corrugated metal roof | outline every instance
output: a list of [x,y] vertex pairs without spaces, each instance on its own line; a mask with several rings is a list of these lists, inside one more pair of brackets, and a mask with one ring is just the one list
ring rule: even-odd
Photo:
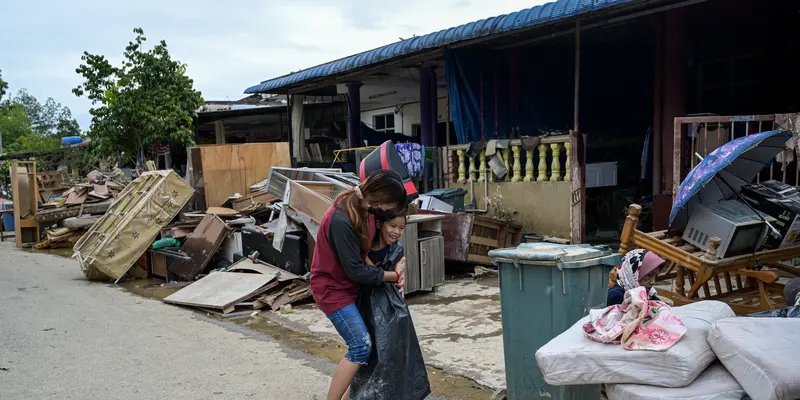
[[294,73],[262,82],[246,89],[245,93],[263,93],[308,80],[330,76],[421,51],[435,48],[462,41],[484,37],[524,28],[529,28],[541,24],[596,11],[620,4],[629,3],[636,0],[560,0],[505,15],[488,18],[401,41]]

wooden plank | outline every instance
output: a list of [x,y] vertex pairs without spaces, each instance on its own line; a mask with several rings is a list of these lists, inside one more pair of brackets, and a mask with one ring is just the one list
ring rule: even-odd
[[213,215],[206,215],[191,235],[186,240],[180,250],[190,256],[190,260],[178,259],[170,265],[169,270],[177,276],[185,280],[192,280],[202,271],[214,255],[221,244],[230,231],[230,228],[220,219]]
[[183,305],[227,311],[232,310],[235,305],[242,301],[260,293],[261,289],[277,277],[276,275],[253,274],[229,272],[214,272],[165,298],[166,303]]
[[497,239],[491,239],[478,236],[472,236],[471,235],[470,240],[472,244],[482,245],[491,247],[496,248],[500,247],[499,244],[499,240]]
[[232,202],[232,208],[235,210],[240,212],[254,204],[262,204],[266,205],[270,203],[277,198],[265,191],[260,191],[240,197]]
[[243,258],[228,268],[228,271],[232,272],[239,271],[251,271],[266,275],[279,274],[278,281],[282,282],[295,279],[304,280],[302,277],[259,260],[255,261],[249,258]]
[[220,206],[232,195],[236,193],[245,194],[249,192],[250,186],[268,178],[271,167],[291,167],[291,162],[288,143],[281,142],[279,143],[257,143],[222,145],[198,146],[202,158],[201,166],[204,185],[206,206]]
[[284,203],[288,205],[292,208],[309,216],[313,220],[318,223],[320,222],[325,213],[331,205],[332,201],[319,195],[310,189],[293,181],[288,181],[287,194],[288,198],[284,198]]

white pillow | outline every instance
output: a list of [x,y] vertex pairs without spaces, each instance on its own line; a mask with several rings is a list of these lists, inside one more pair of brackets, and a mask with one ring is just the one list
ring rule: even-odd
[[800,318],[733,318],[717,321],[709,332],[708,341],[720,360],[753,400],[792,400],[800,398]]
[[598,343],[585,338],[582,327],[588,321],[588,317],[583,318],[563,333],[536,351],[536,360],[546,382],[556,386],[566,385],[623,383],[642,384],[669,387],[683,387],[692,383],[716,358],[706,340],[711,326],[717,320],[736,316],[727,304],[716,301],[700,301],[689,305],[673,308],[674,313],[678,316],[687,328],[687,333],[672,347],[664,352],[657,352],[637,350],[624,350],[621,345]]
[[723,365],[718,362],[714,362],[691,384],[682,388],[668,388],[655,386],[635,384],[616,384],[606,385],[606,392],[609,400],[736,400],[741,400],[745,392],[739,384],[731,375]]

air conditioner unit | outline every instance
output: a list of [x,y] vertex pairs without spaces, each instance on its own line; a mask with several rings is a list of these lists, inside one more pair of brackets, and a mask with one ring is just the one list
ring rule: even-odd
[[764,221],[773,223],[776,219],[763,213],[753,211],[748,205],[736,200],[725,200],[709,205],[701,205],[693,210],[682,238],[687,242],[703,250],[708,250],[711,237],[717,237],[722,241],[716,253],[717,258],[725,258],[754,252],[760,249],[766,240],[768,229]]

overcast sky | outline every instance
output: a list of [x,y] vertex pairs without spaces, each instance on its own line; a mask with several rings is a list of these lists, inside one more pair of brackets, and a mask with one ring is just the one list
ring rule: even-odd
[[270,1],[238,0],[234,1],[180,0],[47,0],[19,1],[7,0],[0,3],[0,69],[12,93],[23,87],[42,101],[49,96],[69,107],[84,130],[90,126],[89,101],[73,96],[70,90],[81,82],[75,71],[83,51],[106,55],[115,64],[119,62],[125,46],[134,36],[132,28],[142,27],[150,45],[161,39],[166,40],[172,56],[188,65],[188,73],[206,100],[235,100],[242,97],[245,88],[264,80],[384,45],[415,34],[420,35],[479,19],[515,11],[547,2],[543,0],[298,0]]

